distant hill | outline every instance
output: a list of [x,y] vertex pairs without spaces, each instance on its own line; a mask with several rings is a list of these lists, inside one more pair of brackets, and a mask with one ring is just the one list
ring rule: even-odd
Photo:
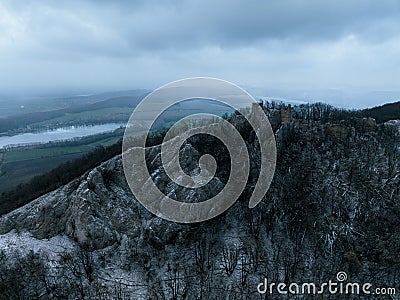
[[[109,98],[92,103],[87,103],[87,101],[79,100],[82,96],[69,98],[65,98],[64,101],[69,102],[68,107],[56,110],[32,112],[26,114],[10,116],[6,118],[0,119],[0,133],[15,129],[26,127],[28,125],[44,121],[63,116],[70,113],[76,113],[95,110],[104,108],[119,107],[127,107],[134,108],[147,93],[145,90],[139,90],[135,92],[129,91],[124,95],[122,92],[114,95],[116,97]],[[72,103],[70,99],[75,99]],[[62,100],[53,100],[57,102]],[[95,96],[87,96],[92,98]]]
[[383,123],[387,121],[396,119],[400,119],[400,102],[396,102],[394,103],[389,103],[384,105],[371,108],[362,110],[361,113],[366,116],[371,117],[376,119],[377,123]]
[[111,99],[123,97],[134,97],[148,93],[150,90],[140,89],[131,90],[108,92],[96,94],[65,96],[54,95],[52,96],[48,95],[38,96],[14,96],[0,95],[0,119],[11,117],[15,118],[17,116],[33,113],[54,111],[64,109],[72,108],[72,107],[88,105]]

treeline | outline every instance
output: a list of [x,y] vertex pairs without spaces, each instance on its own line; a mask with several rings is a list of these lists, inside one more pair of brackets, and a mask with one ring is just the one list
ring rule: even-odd
[[[351,121],[355,118],[371,117],[375,119],[378,124],[386,122],[386,121],[400,119],[400,102],[391,103],[376,107],[360,110],[354,110],[341,108],[337,108],[331,105],[324,103],[319,102],[315,103],[301,104],[292,107],[293,118],[297,119],[329,121],[333,120],[340,121],[338,120]],[[274,101],[270,102],[266,101],[263,104],[266,109],[279,109],[288,107],[282,102],[278,102]]]
[[338,108],[328,104],[320,102],[303,104],[293,106],[280,102],[273,101],[271,102],[266,101],[262,104],[266,110],[276,109],[281,110],[290,108],[290,112],[294,119],[316,121],[338,121],[342,120],[347,121],[351,120],[355,118],[360,118],[368,115],[362,113],[364,111],[341,108]]
[[55,111],[41,112],[36,112],[20,115],[0,119],[0,132],[6,132],[15,129],[24,128],[30,124],[44,121],[65,115],[65,112],[62,110],[53,110]]
[[71,138],[73,139],[50,141],[46,143],[40,143],[40,142],[33,144],[22,144],[19,146],[15,145],[6,146],[2,149],[0,149],[0,153],[12,152],[16,150],[39,149],[45,149],[59,147],[70,147],[86,145],[99,142],[99,141],[110,138],[118,137],[122,138],[125,129],[122,127],[120,127],[111,132],[107,132],[81,137]]
[[80,176],[89,170],[95,167],[101,163],[121,153],[122,145],[122,139],[119,142],[108,147],[98,146],[94,150],[75,160],[64,163],[47,173],[35,177],[28,182],[29,183],[19,185],[15,190],[8,192],[3,192],[0,197],[0,215],[7,213],[19,207],[24,205],[37,198],[59,187]]

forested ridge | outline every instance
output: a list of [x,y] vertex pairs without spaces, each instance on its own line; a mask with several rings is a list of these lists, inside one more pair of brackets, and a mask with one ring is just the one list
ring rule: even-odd
[[[99,147],[81,158],[65,163],[45,174],[37,176],[27,183],[19,185],[15,190],[0,194],[0,215],[8,212],[27,203],[36,198],[63,185],[103,162],[121,153],[121,140],[117,144],[106,147],[99,146]],[[327,130],[337,130],[336,134],[340,134],[340,130],[336,128],[334,124],[341,124],[342,130],[347,131],[354,127],[359,130],[363,130],[362,126],[365,126],[365,121],[363,124],[362,118],[366,116],[373,116],[378,119],[387,121],[390,111],[390,120],[400,118],[399,103],[395,103],[384,106],[362,111],[354,110],[338,109],[326,104],[320,103],[296,106],[288,109],[284,104],[274,102],[265,104],[264,110],[268,111],[275,110],[274,114],[270,116],[271,122],[276,131],[282,123],[281,115],[290,114],[291,123],[306,121],[311,127],[315,122],[332,123],[332,127]],[[155,145],[161,143],[165,131],[160,130],[155,133],[151,134],[148,139],[148,145]]]
[[[103,163],[59,189],[0,218],[0,235],[20,239],[28,234],[30,239],[51,249],[26,253],[0,252],[0,290],[5,298],[29,299],[76,299],[261,299],[255,287],[266,278],[271,282],[326,282],[334,279],[339,271],[346,272],[350,282],[370,282],[375,287],[399,287],[400,263],[398,254],[400,250],[400,136],[397,124],[377,124],[373,119],[356,112],[341,110],[323,104],[305,105],[292,107],[268,102],[264,107],[276,134],[278,154],[275,175],[270,188],[261,203],[253,209],[248,209],[248,200],[258,175],[260,159],[254,132],[239,113],[227,118],[238,129],[245,141],[252,159],[250,177],[245,190],[238,201],[223,214],[211,220],[197,224],[180,224],[166,221],[149,213],[135,200],[126,183],[120,155]],[[166,177],[159,159],[160,146],[155,146],[147,151],[150,172],[161,190],[172,192],[190,202],[196,195],[189,190],[170,183]],[[229,166],[229,153],[215,144],[213,137],[194,137],[189,139],[183,150],[193,154],[212,153],[216,158],[218,166]],[[370,296],[356,295],[321,295],[321,299],[366,299]],[[207,185],[199,198],[213,194],[219,185]],[[149,145],[157,145],[162,139],[163,132],[150,138]],[[224,182],[228,173],[223,170],[217,171],[220,182]],[[56,245],[56,239],[72,244],[61,248]],[[281,295],[265,294],[266,299],[281,299]],[[184,169],[194,166],[192,160],[189,165],[182,165]],[[307,295],[299,295],[297,299],[307,299]]]

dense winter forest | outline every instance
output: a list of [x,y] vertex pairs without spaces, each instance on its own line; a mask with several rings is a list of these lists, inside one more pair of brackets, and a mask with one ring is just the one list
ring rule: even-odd
[[[226,117],[238,129],[246,142],[252,161],[250,176],[246,189],[234,206],[221,216],[199,224],[183,225],[165,221],[147,212],[133,197],[124,178],[119,143],[111,148],[97,150],[83,159],[66,164],[9,194],[12,201],[1,203],[2,212],[10,212],[0,217],[0,239],[3,246],[0,255],[0,299],[283,299],[279,294],[259,295],[256,286],[266,278],[272,282],[327,282],[343,270],[352,282],[369,282],[376,287],[399,287],[400,275],[400,132],[399,121],[400,117],[393,108],[388,119],[387,110],[352,111],[342,110],[320,103],[293,107],[275,103],[265,103],[264,108],[276,135],[278,151],[276,172],[271,187],[259,206],[248,209],[248,201],[259,172],[260,155],[254,132],[239,113]],[[160,148],[157,144],[162,140],[163,132],[158,132],[149,138],[148,165],[160,189],[174,189],[177,194],[203,198],[219,191],[229,175],[229,154],[213,137],[196,136],[188,140],[181,155],[189,153],[195,157],[210,152],[218,161],[217,182],[203,189],[199,197],[179,186],[171,186],[157,158]],[[349,295],[319,295],[317,299],[350,299]],[[198,167],[197,162],[189,161],[186,166],[189,173]],[[363,295],[353,295],[354,299],[363,299]],[[310,299],[305,294],[296,299]]]

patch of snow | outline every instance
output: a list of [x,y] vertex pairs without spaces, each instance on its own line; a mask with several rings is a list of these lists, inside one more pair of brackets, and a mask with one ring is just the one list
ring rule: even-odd
[[59,253],[72,251],[75,247],[74,242],[70,240],[67,236],[62,235],[58,235],[49,239],[38,239],[34,237],[28,232],[24,232],[18,233],[14,230],[0,236],[0,249],[4,251],[6,255],[18,252],[23,255],[27,255],[28,253],[32,251],[36,253],[44,252],[51,256],[57,256]]

